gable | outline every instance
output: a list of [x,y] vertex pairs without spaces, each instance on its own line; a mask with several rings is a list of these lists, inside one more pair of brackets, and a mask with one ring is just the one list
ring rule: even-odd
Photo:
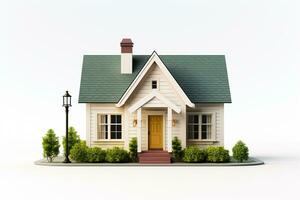
[[[164,105],[161,105],[166,103],[162,101],[162,99],[166,99],[166,101],[170,101],[170,104],[172,104],[179,107],[184,104],[184,103],[180,96],[169,81],[168,80],[156,63],[153,63],[150,70],[147,73],[143,78],[136,88],[131,96],[128,100],[126,104],[130,107],[131,106],[137,102],[141,101],[144,97],[151,96],[152,92],[154,97],[145,103],[144,107],[149,107],[162,106]],[[158,84],[158,88],[156,89],[152,89],[152,80],[156,80]]]
[[[225,59],[224,55],[160,55],[161,59],[178,84],[193,103],[231,103],[231,98]],[[79,103],[117,103],[141,70],[150,57],[149,55],[133,55],[133,74],[120,74],[120,55],[85,55],[83,61],[79,97]]]
[[171,84],[174,90],[186,105],[190,107],[194,107],[195,106],[186,95],[182,89],[178,84],[172,75],[164,64],[159,57],[155,51],[154,51],[149,59],[145,65],[133,81],[119,101],[115,106],[119,107],[123,106],[128,99],[132,94],[138,86],[140,82],[144,79],[148,72],[155,67],[160,69],[159,73],[164,75],[165,79]]

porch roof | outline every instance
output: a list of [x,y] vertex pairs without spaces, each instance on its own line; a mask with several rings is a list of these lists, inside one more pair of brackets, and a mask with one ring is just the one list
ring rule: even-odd
[[159,104],[155,104],[150,107],[166,107],[170,108],[176,112],[176,113],[180,113],[181,112],[181,108],[163,96],[163,95],[156,91],[153,91],[148,95],[138,101],[133,105],[129,108],[129,112],[131,112],[131,113],[144,106],[152,100],[156,98],[159,102]]

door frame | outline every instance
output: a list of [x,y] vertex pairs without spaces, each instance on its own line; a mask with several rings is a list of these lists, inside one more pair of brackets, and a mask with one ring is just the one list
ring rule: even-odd
[[150,114],[151,115],[162,115],[163,121],[163,128],[162,135],[163,139],[162,140],[163,144],[162,147],[163,145],[163,150],[166,150],[165,141],[165,127],[166,129],[165,122],[165,118],[167,111],[146,111],[146,136],[147,146],[147,150],[149,150],[149,134],[148,136],[149,127],[148,129],[149,122],[148,122]]

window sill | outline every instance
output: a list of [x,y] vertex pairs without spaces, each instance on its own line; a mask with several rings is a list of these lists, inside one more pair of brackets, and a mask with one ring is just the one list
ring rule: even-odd
[[94,142],[124,142],[124,140],[122,139],[104,139],[100,140],[94,140]]
[[192,139],[188,139],[188,141],[192,141],[193,143],[193,141],[198,142],[219,142],[216,140],[206,140]]
[[220,141],[214,140],[187,140],[187,143],[191,145],[203,144],[204,146],[204,144],[211,145],[212,145],[219,142]]

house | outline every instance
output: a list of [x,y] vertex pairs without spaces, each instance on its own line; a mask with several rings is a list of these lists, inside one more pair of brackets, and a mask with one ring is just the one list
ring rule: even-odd
[[150,55],[133,55],[133,44],[131,39],[122,39],[121,44],[121,55],[84,55],[79,98],[79,103],[86,103],[86,141],[88,146],[98,146],[105,149],[117,146],[127,149],[132,138],[136,136],[138,143],[138,152],[142,152],[150,157],[147,161],[160,162],[154,158],[164,153],[172,151],[172,139],[177,136],[180,140],[183,148],[190,145],[195,145],[202,147],[213,145],[224,146],[224,103],[231,103],[231,98],[224,55],[158,55],[155,51]]

